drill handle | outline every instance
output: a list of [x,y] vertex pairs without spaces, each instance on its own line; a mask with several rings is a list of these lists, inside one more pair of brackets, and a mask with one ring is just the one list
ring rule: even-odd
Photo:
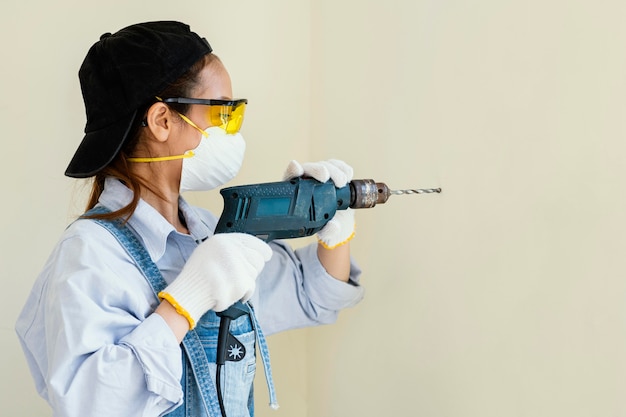
[[215,314],[220,317],[220,326],[218,335],[218,339],[216,359],[216,363],[219,365],[223,365],[226,360],[227,343],[229,335],[229,330],[231,321],[238,318],[243,315],[249,314],[249,310],[247,306],[240,301],[237,302],[224,311],[218,312]]

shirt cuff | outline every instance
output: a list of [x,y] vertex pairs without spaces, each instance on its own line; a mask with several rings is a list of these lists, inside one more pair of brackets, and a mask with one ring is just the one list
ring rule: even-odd
[[326,309],[331,310],[339,310],[356,305],[364,297],[364,289],[359,284],[361,270],[351,258],[350,276],[348,282],[341,281],[331,276],[325,269],[319,260],[317,253],[317,244],[312,244],[296,250],[300,258],[308,261],[303,261],[302,264],[305,279],[303,284],[306,292],[313,302]]
[[176,405],[183,402],[183,393],[180,383],[182,371],[181,349],[176,338],[169,327],[161,316],[153,313],[132,332],[120,340],[120,344],[126,345],[134,352],[142,367],[146,379],[147,389],[157,395]]

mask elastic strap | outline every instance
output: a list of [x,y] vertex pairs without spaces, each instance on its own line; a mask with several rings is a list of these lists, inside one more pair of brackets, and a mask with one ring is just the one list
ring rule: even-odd
[[192,121],[187,117],[181,113],[177,112],[182,119],[187,123],[193,127],[197,130],[206,138],[210,137],[209,136],[209,134],[205,131],[203,130],[199,127]]
[[157,162],[174,160],[183,159],[189,158],[194,156],[196,154],[191,150],[181,155],[177,155],[160,157],[133,157],[125,159],[129,162],[137,162],[141,163],[148,162]]

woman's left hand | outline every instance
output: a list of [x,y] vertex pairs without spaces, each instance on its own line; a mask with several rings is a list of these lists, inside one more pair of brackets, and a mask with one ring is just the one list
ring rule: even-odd
[[[321,182],[333,181],[335,187],[340,188],[345,186],[352,180],[353,174],[353,168],[343,161],[331,159],[326,161],[310,162],[301,164],[294,160],[290,162],[283,176],[283,180],[287,180],[304,176],[313,178]],[[355,218],[353,209],[348,208],[344,210],[338,210],[334,216],[317,234],[319,242],[327,249],[333,249],[346,243],[354,237],[355,229]]]

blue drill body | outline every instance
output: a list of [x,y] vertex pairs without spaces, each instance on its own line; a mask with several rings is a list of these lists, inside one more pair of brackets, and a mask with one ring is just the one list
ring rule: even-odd
[[287,181],[237,186],[220,190],[224,200],[224,208],[214,233],[235,232],[242,232],[254,235],[267,242],[276,239],[298,238],[313,235],[323,227],[335,214],[337,210],[344,210],[350,206],[352,200],[351,184],[337,189],[331,181],[323,183],[312,179],[297,178]]

